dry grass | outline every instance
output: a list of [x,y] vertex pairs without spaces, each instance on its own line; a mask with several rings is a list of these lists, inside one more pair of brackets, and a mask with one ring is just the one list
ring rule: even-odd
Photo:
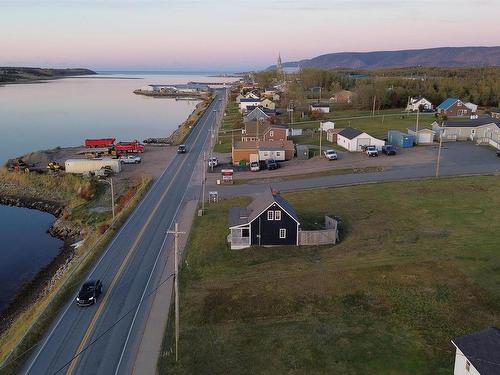
[[243,199],[227,200],[208,208],[207,216],[196,218],[181,279],[181,334],[180,363],[174,364],[171,354],[171,331],[167,332],[163,347],[165,355],[159,363],[160,371],[175,374],[207,373],[270,374],[449,374],[453,367],[454,351],[449,339],[500,323],[500,257],[497,250],[500,237],[496,224],[500,219],[500,178],[491,176],[390,183],[332,189],[322,189],[284,195],[298,210],[301,222],[312,224],[319,222],[325,212],[342,217],[342,242],[333,247],[251,249],[231,252],[225,242],[227,209],[232,206],[246,204]]

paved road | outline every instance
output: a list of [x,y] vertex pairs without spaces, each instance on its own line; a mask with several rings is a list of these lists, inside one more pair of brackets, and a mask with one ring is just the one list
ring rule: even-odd
[[[363,183],[403,180],[407,179],[426,178],[435,176],[436,167],[435,163],[424,163],[415,165],[394,167],[380,172],[325,176],[292,180],[284,180],[271,183],[254,183],[245,185],[223,186],[212,187],[218,191],[221,197],[256,194],[271,186],[281,191],[288,191],[320,187],[330,187]],[[493,149],[485,146],[480,146],[467,142],[445,143],[442,149],[440,169],[440,176],[454,176],[468,174],[485,174],[500,173],[500,160]],[[437,156],[437,145],[435,149]]]
[[[215,123],[214,109],[220,110],[224,103],[223,96],[220,92],[186,141],[188,153],[176,156],[116,236],[88,278],[100,278],[104,285],[103,294],[96,305],[80,309],[72,300],[66,305],[23,370],[26,374],[116,374],[131,373],[133,364],[151,302],[148,296],[161,281],[159,280],[163,265],[157,259],[164,259],[163,252],[172,250],[166,241],[165,232],[172,226],[187,192],[192,192],[188,189],[192,173],[209,136],[209,130]],[[72,362],[73,356],[81,352]],[[168,235],[168,242],[172,240]]]

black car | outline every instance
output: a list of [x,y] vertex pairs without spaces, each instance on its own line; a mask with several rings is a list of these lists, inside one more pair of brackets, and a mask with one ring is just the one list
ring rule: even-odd
[[391,155],[395,155],[396,153],[396,148],[394,146],[390,145],[387,145],[382,147],[382,152],[389,156]]
[[89,280],[83,284],[77,296],[76,301],[79,306],[86,306],[90,305],[95,304],[98,297],[102,292],[102,281],[98,280]]
[[186,145],[182,144],[178,146],[177,153],[180,154],[186,153],[187,151]]
[[500,159],[500,150],[496,152],[497,157],[499,157]]
[[279,168],[279,164],[273,159],[270,159],[266,160],[266,168],[269,170],[274,170]]

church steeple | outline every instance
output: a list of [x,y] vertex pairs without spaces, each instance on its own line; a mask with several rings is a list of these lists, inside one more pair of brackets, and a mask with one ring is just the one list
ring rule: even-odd
[[280,53],[279,52],[277,63],[277,75],[279,80],[283,80],[284,78],[284,72],[282,64],[282,61]]

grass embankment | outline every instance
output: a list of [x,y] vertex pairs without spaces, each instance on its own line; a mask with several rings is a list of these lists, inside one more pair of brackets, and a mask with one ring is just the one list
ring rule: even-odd
[[333,189],[322,189],[285,194],[286,198],[293,204],[306,227],[317,227],[325,213],[338,215],[343,219],[340,243],[334,247],[282,248],[256,248],[231,252],[226,244],[228,207],[246,205],[246,199],[225,200],[208,207],[206,216],[196,218],[188,246],[186,263],[181,272],[180,361],[175,364],[172,348],[172,333],[167,331],[159,368],[163,373],[182,374],[202,373],[265,374],[449,374],[453,369],[454,351],[449,339],[500,323],[500,257],[498,251],[500,236],[497,225],[500,219],[500,178],[489,176],[377,184]]
[[[5,368],[1,369],[3,374],[14,374],[18,372],[22,364],[32,353],[34,346],[40,339],[58,312],[82,281],[83,276],[88,270],[139,201],[148,189],[151,182],[151,178],[141,178],[122,195],[117,199],[115,211],[117,215],[116,220],[111,222],[111,213],[91,213],[90,208],[95,201],[91,199],[86,199],[84,194],[90,194],[92,184],[89,180],[73,175],[65,175],[57,177],[38,175],[6,174],[1,177],[7,176],[12,180],[17,180],[23,187],[30,187],[32,183],[38,188],[37,192],[50,194],[51,189],[59,190],[53,196],[60,194],[59,199],[66,199],[67,204],[64,215],[67,219],[85,227],[87,233],[83,245],[77,249],[70,264],[59,277],[51,279],[38,299],[16,317],[0,338],[0,363],[4,362],[12,351]],[[95,191],[104,194],[101,188],[94,187]]]
[[[243,118],[239,110],[239,105],[234,101],[230,101],[227,105],[225,112],[226,114],[223,118],[220,130],[219,131],[219,141],[214,147],[214,151],[220,153],[230,153],[232,150],[232,141],[233,137],[232,135],[233,131],[241,127],[243,123]],[[241,132],[234,132],[234,137],[235,141],[241,140]]]
[[183,143],[191,131],[193,127],[197,122],[211,103],[213,99],[211,96],[210,98],[206,99],[197,105],[194,111],[189,115],[187,120],[178,127],[168,138],[168,142],[174,145],[178,145]]

